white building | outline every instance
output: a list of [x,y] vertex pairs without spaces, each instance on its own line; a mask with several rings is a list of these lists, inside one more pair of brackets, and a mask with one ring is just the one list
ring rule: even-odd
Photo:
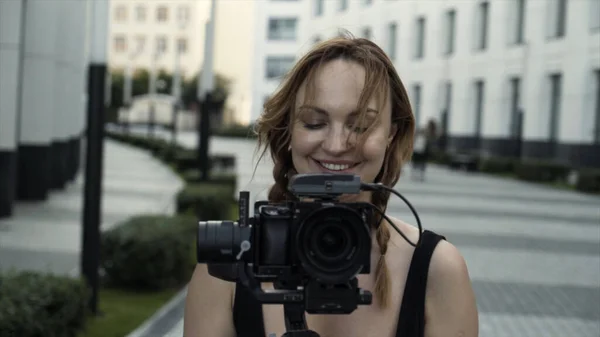
[[[263,101],[278,85],[277,77],[287,70],[300,55],[316,40],[335,36],[342,27],[355,35],[370,38],[386,50],[393,61],[411,97],[412,106],[420,127],[432,118],[441,124],[448,137],[447,142],[449,149],[459,151],[477,151],[483,154],[548,158],[577,164],[600,165],[600,1],[596,0],[433,0],[429,1],[403,0],[275,0],[259,2],[264,9],[257,10],[256,35],[265,37],[263,42],[258,41],[255,52],[254,99],[251,120],[255,120],[260,113]],[[518,128],[520,111],[524,114],[522,128]]]
[[179,48],[180,56],[180,66],[184,75],[191,76],[200,69],[204,42],[204,23],[208,19],[210,2],[206,1],[181,0],[161,1],[122,0],[110,0],[110,18],[108,47],[109,63],[112,68],[125,68],[128,64],[132,64],[134,68],[143,68],[148,69],[153,63],[153,57],[157,51],[156,64],[157,68],[172,72],[175,64],[175,58]]
[[[209,18],[211,0],[110,0],[110,17],[108,49],[109,63],[110,67],[124,69],[130,66],[134,69],[148,69],[152,66],[172,73],[176,64],[176,58],[179,53],[179,66],[184,77],[188,79],[200,70],[203,63],[205,36],[205,25]],[[230,79],[231,84],[227,107],[234,112],[236,121],[241,119],[236,116],[249,116],[250,103],[251,57],[254,41],[254,1],[217,1],[214,56],[214,71]]]

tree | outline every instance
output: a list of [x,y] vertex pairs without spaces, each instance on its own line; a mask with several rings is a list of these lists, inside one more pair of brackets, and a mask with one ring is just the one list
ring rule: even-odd
[[[111,101],[110,110],[117,110],[124,105],[123,89],[124,87],[124,71],[121,69],[113,69],[111,72],[112,81],[111,88]],[[146,69],[136,69],[132,77],[132,97],[149,94],[149,71]],[[184,106],[189,106],[192,102],[196,100],[197,92],[197,85],[199,74],[182,81],[182,99]],[[225,101],[230,92],[230,80],[222,75],[216,73],[215,78],[215,89],[214,93],[217,100]],[[172,92],[173,78],[172,74],[160,68],[157,75],[157,79],[164,81],[165,85],[161,88],[157,88],[157,93],[164,94],[169,94]]]

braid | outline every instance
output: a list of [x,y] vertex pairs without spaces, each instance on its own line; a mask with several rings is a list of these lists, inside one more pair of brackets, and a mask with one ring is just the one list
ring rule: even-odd
[[[378,224],[380,224],[376,229],[376,238],[380,251],[381,256],[378,260],[376,267],[375,285],[374,289],[375,295],[379,303],[381,308],[387,308],[389,301],[388,293],[390,288],[391,282],[385,258],[387,252],[388,244],[390,237],[390,232],[388,226],[382,224],[383,216],[379,215],[376,219]],[[389,192],[380,192],[378,191],[373,193],[372,201],[373,205],[385,212],[387,201],[389,197]]]

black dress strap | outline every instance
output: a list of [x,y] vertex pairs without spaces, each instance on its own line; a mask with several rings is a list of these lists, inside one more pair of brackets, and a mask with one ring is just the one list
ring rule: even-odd
[[398,321],[396,337],[423,337],[425,328],[425,305],[427,281],[430,261],[438,242],[446,238],[426,229],[422,234],[422,238],[421,245],[415,249],[413,255],[407,276],[405,288]]
[[244,286],[239,283],[236,283],[233,311],[233,319],[237,337],[265,337],[266,333],[265,334],[262,305],[254,296],[247,287]]

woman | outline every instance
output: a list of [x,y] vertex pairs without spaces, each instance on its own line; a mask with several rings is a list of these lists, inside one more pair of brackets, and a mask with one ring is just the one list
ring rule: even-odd
[[[414,132],[414,119],[405,89],[392,64],[383,51],[369,40],[340,37],[319,44],[295,65],[278,91],[265,103],[264,111],[257,124],[260,146],[269,151],[274,161],[274,183],[269,193],[269,201],[278,202],[294,197],[285,189],[290,177],[297,173],[342,172],[360,175],[363,182],[379,182],[392,187],[398,181],[402,164],[410,158]],[[455,247],[433,232],[425,231],[419,248],[412,247],[385,221],[379,226],[373,224],[372,274],[358,276],[359,286],[374,293],[373,304],[361,306],[350,315],[306,315],[308,328],[325,337],[393,337],[441,337],[452,336],[473,337],[478,335],[478,321],[476,305],[465,261]],[[184,329],[186,337],[229,337],[282,336],[285,331],[283,306],[269,304],[261,307],[243,287],[209,276],[206,265],[198,265],[188,288]],[[345,196],[343,201],[368,201],[385,210],[389,194],[365,192],[359,195]],[[395,218],[390,218],[412,242],[417,242],[418,229]]]

